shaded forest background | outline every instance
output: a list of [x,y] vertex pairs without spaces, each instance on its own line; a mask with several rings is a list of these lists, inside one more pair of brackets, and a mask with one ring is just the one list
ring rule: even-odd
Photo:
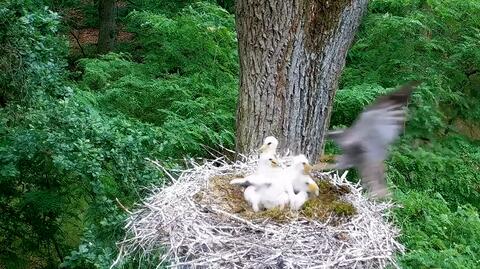
[[[99,268],[108,268],[117,254],[115,242],[121,238],[126,213],[120,205],[130,208],[148,193],[148,186],[165,184],[167,177],[144,158],[158,158],[173,174],[181,169],[185,158],[208,158],[234,146],[235,106],[238,93],[238,59],[232,1],[156,0],[116,1],[117,41],[113,52],[103,55],[97,55],[98,19],[96,2],[65,0],[6,0],[0,6],[0,268]],[[420,79],[424,82],[412,101],[406,133],[394,146],[388,165],[389,184],[394,190],[394,201],[401,205],[391,217],[403,233],[401,240],[409,250],[399,258],[403,268],[480,268],[480,72],[480,16],[480,2],[475,0],[372,0],[348,56],[334,104],[331,127],[350,125],[362,108],[377,96],[410,79]],[[328,143],[327,152],[337,151],[333,144]]]

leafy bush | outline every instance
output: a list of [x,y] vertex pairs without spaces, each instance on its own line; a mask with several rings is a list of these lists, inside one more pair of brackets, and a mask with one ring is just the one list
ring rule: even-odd
[[478,150],[480,143],[476,142],[470,142],[459,135],[453,136],[421,146],[414,143],[423,143],[420,141],[406,138],[402,144],[398,146],[392,154],[389,164],[389,177],[395,184],[399,188],[404,190],[413,189],[432,194],[437,193],[441,193],[445,200],[454,208],[460,205],[468,203],[480,209],[480,176],[478,172],[480,168],[480,154]]
[[417,107],[416,116],[409,125],[413,128],[409,131],[417,131],[421,133],[437,133],[446,128],[451,119],[459,117],[474,121],[479,121],[478,91],[475,91],[474,75],[480,64],[480,54],[477,48],[480,35],[480,21],[468,14],[480,13],[480,3],[476,1],[423,1],[411,0],[393,1],[377,0],[370,3],[368,16],[366,16],[359,31],[357,41],[349,52],[345,71],[342,77],[342,88],[349,88],[356,85],[375,83],[384,87],[393,87],[411,79],[420,79],[424,82],[419,93],[420,97],[416,102]]
[[[364,105],[391,88],[411,79],[419,79],[424,82],[415,93],[409,108],[410,114],[406,132],[409,136],[401,142],[402,146],[395,156],[404,163],[394,162],[392,166],[402,170],[396,176],[404,175],[419,168],[414,166],[405,167],[405,163],[416,163],[424,161],[439,162],[443,164],[440,169],[454,168],[446,162],[457,160],[460,155],[465,159],[476,160],[473,148],[476,144],[458,137],[450,139],[445,136],[457,133],[463,135],[462,131],[453,124],[458,121],[465,122],[475,128],[480,110],[478,91],[473,90],[477,82],[474,70],[478,70],[480,63],[479,52],[475,48],[480,39],[480,21],[467,14],[480,11],[480,4],[476,1],[428,1],[406,0],[399,1],[378,0],[370,2],[368,15],[364,19],[356,41],[348,54],[346,68],[341,80],[342,89],[337,92],[332,118],[332,125],[350,125]],[[474,168],[459,160],[457,164],[464,166],[461,177],[475,185]],[[467,202],[477,201],[470,193],[459,194],[459,200],[446,195],[449,202],[458,202],[468,197]],[[419,139],[424,142],[420,149],[411,149],[411,145]],[[430,188],[439,192],[438,182],[434,185],[425,183],[423,190]],[[434,182],[434,174],[425,177]],[[451,184],[446,184],[443,190],[448,190]],[[420,166],[425,170],[427,162]],[[444,178],[448,176],[442,172]],[[442,142],[443,138],[449,141]]]
[[179,0],[175,1],[163,0],[133,0],[128,2],[137,10],[153,12],[159,14],[159,13],[171,16],[177,13],[187,6],[197,3],[204,3],[217,4],[221,7],[233,14],[234,12],[235,0]]
[[28,101],[44,93],[57,96],[64,96],[71,93],[71,89],[62,82],[64,77],[66,64],[64,58],[67,51],[66,41],[56,36],[58,26],[58,15],[48,10],[21,0],[10,0],[0,3],[0,42],[3,46],[0,46],[0,107],[11,101]]
[[[3,214],[2,222],[8,222],[14,220],[22,224],[25,230],[19,235],[19,225],[5,225],[9,232],[2,245],[12,245],[20,235],[26,247],[39,241],[43,244],[58,244],[62,252],[75,245],[59,243],[64,235],[65,224],[72,222],[81,228],[84,223],[105,223],[99,226],[104,232],[96,235],[108,234],[111,238],[116,238],[122,233],[112,225],[120,225],[119,213],[123,213],[114,202],[116,197],[128,206],[141,197],[141,187],[162,182],[161,174],[152,168],[144,158],[155,154],[160,144],[156,130],[150,126],[143,126],[121,118],[110,118],[100,115],[89,105],[73,98],[63,101],[47,101],[29,108],[18,106],[19,111],[9,110],[13,114],[22,115],[14,119],[10,118],[6,123],[0,154],[2,181],[2,206],[9,214]],[[21,109],[29,112],[21,113]],[[78,231],[73,234],[80,235]]]
[[161,13],[167,15],[174,15],[187,5],[200,1],[196,0],[180,0],[176,1],[162,0],[134,0],[130,3],[132,3],[137,10],[147,11],[151,11],[157,13]]
[[402,240],[408,249],[404,256],[399,257],[402,268],[478,268],[480,264],[480,219],[477,209],[469,205],[464,205],[460,206],[454,210],[450,209],[449,205],[439,193],[434,194],[412,191],[405,193],[401,193],[397,196],[403,207],[396,210],[395,218],[397,223],[401,226],[403,233]]
[[148,12],[135,12],[131,14],[131,29],[137,32],[139,44],[142,44],[144,59],[143,63],[134,62],[128,54],[110,54],[98,59],[84,59],[80,63],[84,71],[80,82],[84,89],[95,92],[100,107],[111,113],[119,113],[159,127],[163,141],[160,152],[166,156],[181,158],[184,154],[198,155],[204,154],[203,144],[213,147],[220,144],[229,147],[233,146],[234,115],[238,84],[237,78],[238,66],[233,17],[221,8],[205,3],[199,3],[193,6],[189,6],[172,18]]
[[388,161],[388,178],[392,187],[397,189],[395,199],[404,207],[396,211],[395,220],[403,230],[402,240],[408,248],[407,255],[400,257],[402,268],[479,268],[479,240],[480,178],[478,174],[480,161],[478,137],[465,133],[456,123],[461,122],[478,129],[480,110],[478,89],[480,61],[478,46],[480,39],[480,22],[478,18],[470,15],[480,12],[480,3],[476,1],[375,0],[370,2],[368,14],[364,19],[356,40],[347,57],[347,65],[341,79],[341,87],[336,96],[331,123],[338,126],[350,125],[366,104],[389,89],[412,79],[419,79],[424,82],[415,93],[409,108],[409,119],[404,137],[392,147],[391,157]]
[[[85,59],[80,62],[84,72],[79,85],[82,91],[66,80],[65,60],[66,43],[56,37],[59,16],[46,9],[13,1],[6,4],[0,11],[5,14],[0,35],[7,44],[1,57],[2,69],[6,71],[2,81],[2,103],[0,127],[0,206],[3,210],[0,219],[2,229],[0,259],[11,267],[30,267],[40,258],[43,266],[52,266],[63,260],[62,266],[70,268],[109,267],[117,251],[114,244],[122,234],[124,213],[117,203],[129,206],[144,196],[146,186],[163,183],[163,174],[149,165],[145,157],[161,157],[168,168],[177,166],[172,160],[188,154],[204,154],[202,143],[232,146],[237,79],[236,49],[233,17],[221,9],[209,4],[200,4],[187,8],[171,19],[142,12],[131,14],[132,26],[140,28],[138,34],[143,46],[144,62],[136,63],[127,54],[108,54],[99,59]],[[168,38],[156,43],[147,41],[150,36],[139,36],[144,31],[155,37],[164,36]],[[151,23],[157,20],[171,21],[172,28],[163,28]],[[197,40],[186,47],[184,35],[190,35]],[[9,66],[10,61],[21,57],[22,61]]]
[[83,268],[97,264],[101,261],[86,258],[93,256],[103,257],[103,266],[113,259],[114,243],[122,233],[123,212],[116,203],[116,199],[128,206],[142,196],[144,186],[163,183],[163,175],[151,167],[144,158],[158,154],[161,147],[160,131],[152,126],[120,117],[110,117],[100,113],[93,107],[91,94],[80,92],[67,81],[62,52],[66,51],[66,43],[55,36],[58,17],[47,9],[36,6],[30,2],[8,1],[1,4],[0,13],[2,14],[0,36],[7,46],[1,48],[5,53],[0,55],[2,72],[1,85],[3,102],[0,111],[0,205],[2,209],[0,216],[0,263],[10,268],[30,268],[34,266],[48,267],[58,264],[69,251],[77,246],[84,230],[86,236],[93,234],[96,240],[88,243],[90,252],[76,263],[65,263]]
[[219,79],[218,83],[225,82],[220,75],[228,74],[235,76],[238,72],[235,26],[233,16],[218,6],[200,2],[193,6],[188,6],[177,15],[172,18],[149,12],[133,12],[129,15],[131,22],[129,28],[138,35],[138,41],[144,49],[145,62],[149,65],[151,72],[158,77],[164,74],[171,74],[190,75],[198,72],[206,73]]
[[[127,53],[109,54],[97,59],[81,59],[81,77],[77,85],[68,81],[65,68],[66,42],[58,36],[59,16],[41,6],[39,1],[6,0],[0,3],[0,111],[0,242],[0,262],[10,268],[53,267],[63,260],[62,268],[108,268],[116,254],[115,241],[122,236],[124,214],[116,200],[128,207],[145,194],[145,186],[164,183],[162,174],[150,167],[145,157],[160,157],[167,166],[176,167],[174,159],[189,155],[204,156],[204,146],[233,146],[234,119],[238,82],[238,66],[234,17],[211,1],[167,1],[131,0],[123,11],[138,9],[125,18],[120,18],[136,36]],[[409,250],[400,260],[404,268],[479,268],[479,165],[478,141],[468,140],[454,123],[460,121],[473,125],[480,120],[479,94],[480,38],[480,21],[473,14],[480,14],[480,3],[476,1],[373,0],[347,59],[347,64],[336,99],[331,124],[337,126],[350,125],[364,106],[377,96],[410,79],[420,79],[424,81],[412,100],[406,134],[394,147],[388,166],[388,179],[397,190],[395,198],[405,207],[396,210],[394,218],[403,230],[402,240]],[[81,6],[86,26],[96,24],[95,7],[89,3]],[[60,9],[73,7],[75,1],[42,1]],[[232,8],[234,2],[217,0],[224,7]]]

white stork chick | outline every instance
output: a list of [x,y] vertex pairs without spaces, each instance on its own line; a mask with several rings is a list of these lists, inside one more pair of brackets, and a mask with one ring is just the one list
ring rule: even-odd
[[266,169],[261,172],[258,172],[242,179],[235,179],[230,182],[232,184],[237,184],[246,187],[244,194],[245,200],[251,205],[253,210],[257,212],[262,209],[270,209],[276,207],[282,208],[289,203],[289,197],[286,191],[285,181],[281,179],[282,174],[284,174],[283,169],[278,166],[277,160],[272,157],[272,155],[266,154],[262,154],[258,164]]
[[260,175],[263,177],[272,178],[276,178],[282,173],[284,169],[281,166],[280,162],[276,156],[275,153],[267,150],[267,152],[261,153],[259,157],[258,164],[256,172],[256,174]]
[[[260,151],[259,160],[257,171],[259,173],[267,173],[269,174],[281,171],[282,166],[276,154],[278,144],[278,140],[273,136],[269,136],[264,139],[262,146],[258,150]],[[266,166],[264,161],[262,166],[262,159],[270,159],[271,157],[270,163]]]
[[290,207],[292,209],[296,211],[300,210],[305,202],[307,201],[309,197],[307,192],[300,192],[296,194],[295,193],[293,197],[289,197]]
[[257,169],[255,173],[244,178],[234,179],[229,183],[246,187],[244,194],[244,198],[251,205],[253,210],[257,212],[262,209],[270,209],[276,207],[284,208],[283,207],[289,204],[289,196],[287,190],[287,183],[291,186],[290,181],[285,178],[286,173],[282,167],[280,167],[278,161],[271,152],[263,153],[260,154],[260,156]]
[[269,153],[262,153],[259,158],[257,167],[254,173],[243,178],[235,179],[229,182],[230,184],[246,186],[250,186],[254,183],[258,184],[267,183],[273,179],[279,176],[283,169],[280,166],[278,161],[273,154]]
[[262,209],[271,209],[277,207],[282,209],[289,204],[289,195],[285,190],[284,185],[279,180],[273,180],[267,183],[254,184],[246,188],[244,192],[244,197],[249,203],[254,211],[257,212]]
[[299,210],[308,199],[309,194],[319,195],[319,188],[318,186],[311,177],[310,174],[312,167],[309,162],[305,155],[301,154],[294,157],[292,166],[289,167],[289,171],[290,173],[289,177],[293,191],[293,196],[291,192],[289,196],[290,202],[290,207],[295,210]]
[[263,154],[261,153],[276,155],[276,150],[278,145],[278,141],[275,137],[271,136],[269,136],[265,138],[262,145],[258,150],[260,151],[260,154]]

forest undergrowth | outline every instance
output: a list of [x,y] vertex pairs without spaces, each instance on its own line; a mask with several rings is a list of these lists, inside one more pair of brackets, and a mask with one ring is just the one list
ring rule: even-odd
[[[168,178],[144,158],[157,158],[173,173],[181,169],[183,158],[210,157],[208,151],[221,151],[222,147],[233,148],[239,70],[233,7],[229,1],[176,1],[131,0],[119,12],[119,22],[132,38],[117,45],[115,51],[102,56],[95,55],[93,44],[84,44],[83,54],[69,42],[67,37],[73,27],[88,28],[96,25],[95,9],[89,1],[39,1],[8,0],[0,3],[0,171],[0,262],[5,268],[77,268],[108,268],[117,254],[116,241],[122,237],[126,210],[147,194],[149,186],[163,184]],[[331,127],[350,125],[361,110],[376,97],[411,79],[424,81],[411,101],[406,132],[394,146],[387,164],[389,185],[394,191],[394,201],[400,205],[391,218],[402,230],[401,242],[407,247],[406,253],[398,257],[402,268],[480,268],[480,105],[480,17],[480,2],[473,0],[372,0],[348,56],[334,104]],[[72,9],[81,19],[72,24]],[[329,142],[327,153],[338,150]]]

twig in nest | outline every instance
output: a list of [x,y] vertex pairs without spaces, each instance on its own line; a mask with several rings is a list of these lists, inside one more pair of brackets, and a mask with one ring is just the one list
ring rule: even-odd
[[119,200],[118,198],[115,198],[116,201],[120,208],[121,208],[126,212],[129,214],[134,214],[126,208]]

